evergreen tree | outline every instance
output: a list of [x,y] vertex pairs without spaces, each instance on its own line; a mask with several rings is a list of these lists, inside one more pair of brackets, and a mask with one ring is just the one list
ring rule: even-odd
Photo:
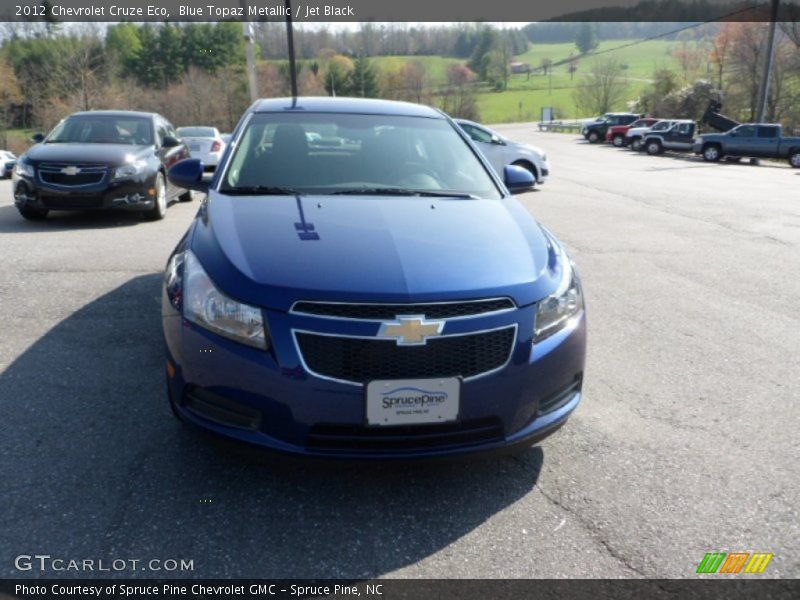
[[599,43],[598,39],[597,26],[595,23],[585,22],[580,24],[576,37],[575,42],[581,54],[586,54],[592,51],[598,47]]
[[365,56],[361,56],[356,59],[353,70],[350,73],[348,79],[349,95],[366,98],[377,97],[380,92],[376,74],[370,61]]

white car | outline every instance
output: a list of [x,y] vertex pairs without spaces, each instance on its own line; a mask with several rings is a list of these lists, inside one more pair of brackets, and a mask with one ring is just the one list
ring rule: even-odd
[[198,126],[178,127],[177,132],[188,148],[191,157],[199,159],[202,161],[207,171],[213,171],[219,163],[226,147],[226,143],[218,130],[214,127]]
[[13,168],[16,162],[17,158],[11,151],[0,150],[0,179],[10,178],[12,176]]
[[545,152],[541,149],[531,145],[519,143],[508,139],[482,125],[463,119],[454,120],[470,138],[476,143],[495,170],[502,177],[505,166],[516,165],[526,168],[533,174],[538,184],[543,184],[550,174],[550,166]]
[[655,132],[663,132],[668,130],[678,121],[674,120],[662,120],[657,122],[651,127],[630,128],[626,134],[625,145],[629,146],[632,150],[637,151],[642,150],[642,143],[648,133]]

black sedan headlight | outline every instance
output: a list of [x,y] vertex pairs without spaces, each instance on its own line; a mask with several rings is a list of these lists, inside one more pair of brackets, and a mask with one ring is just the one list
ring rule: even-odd
[[564,251],[560,249],[559,258],[561,272],[559,285],[555,292],[542,300],[537,305],[534,329],[534,343],[541,341],[570,325],[581,313],[585,309],[580,281],[572,262]]
[[113,174],[113,180],[119,180],[132,179],[140,175],[146,171],[147,167],[146,161],[142,160],[136,160],[115,168]]
[[207,274],[197,258],[192,252],[188,251],[176,253],[169,262],[165,276],[167,296],[174,307],[182,310],[183,318],[205,329],[227,338],[252,347],[264,350],[268,349],[268,338],[263,314],[259,308],[236,301],[219,290]]
[[34,178],[34,169],[33,165],[29,163],[21,157],[17,162],[13,174],[17,177],[23,177]]

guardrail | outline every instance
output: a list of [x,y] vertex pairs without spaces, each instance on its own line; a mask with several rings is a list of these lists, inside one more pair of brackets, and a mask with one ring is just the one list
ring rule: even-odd
[[539,131],[548,132],[579,132],[584,124],[580,122],[574,122],[552,121],[550,122],[540,122],[537,124]]

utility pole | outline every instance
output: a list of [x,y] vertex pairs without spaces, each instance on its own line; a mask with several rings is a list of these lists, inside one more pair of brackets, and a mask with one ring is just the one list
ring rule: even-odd
[[[259,97],[256,74],[255,61],[254,38],[254,25],[252,22],[242,21],[243,35],[247,43],[246,52],[246,56],[249,92],[251,102],[255,102]],[[247,4],[247,0],[240,0],[240,5],[246,15],[248,10]]]
[[292,15],[291,4],[290,0],[285,0],[286,16],[287,40],[289,59],[292,97],[296,99],[298,95],[297,80],[297,76],[294,45],[293,36]]
[[766,113],[768,100],[771,75],[774,61],[776,25],[778,14],[779,0],[771,0],[770,21],[765,61],[759,93],[757,113],[757,121],[763,123],[766,118]]

